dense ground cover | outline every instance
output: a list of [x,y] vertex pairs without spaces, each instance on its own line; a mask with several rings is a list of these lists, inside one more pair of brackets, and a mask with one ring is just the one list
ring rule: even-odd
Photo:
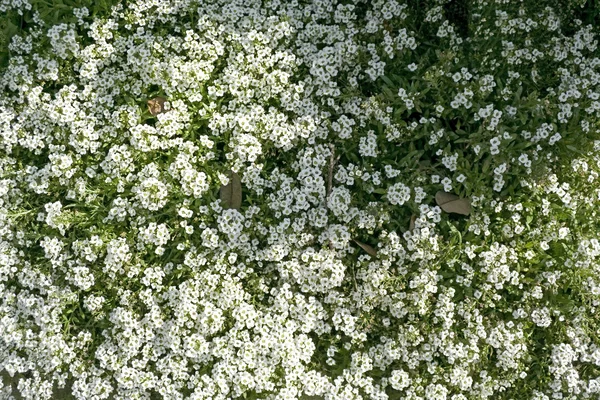
[[418,400],[525,399],[600,399],[600,51],[597,1],[369,1],[143,0],[123,5],[99,2],[0,0],[0,62],[0,398],[51,399],[403,399]]

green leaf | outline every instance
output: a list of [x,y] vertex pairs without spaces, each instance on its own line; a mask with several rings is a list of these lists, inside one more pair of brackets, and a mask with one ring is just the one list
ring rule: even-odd
[[582,154],[583,154],[583,152],[571,145],[567,145],[566,147],[570,150],[577,153]]
[[388,85],[392,87],[395,86],[393,82],[386,76],[381,76],[381,79]]
[[424,152],[423,150],[416,150],[411,152],[399,161],[400,164],[404,164],[408,162],[413,160],[417,160],[421,157]]
[[489,170],[491,162],[491,158],[487,158],[484,162],[482,168],[482,172],[485,173]]
[[388,87],[384,86],[382,89],[382,90],[390,99],[394,99],[396,96]]
[[450,229],[454,234],[458,236],[458,244],[461,245],[462,243],[462,235],[460,231],[451,223],[448,220],[447,223]]
[[523,90],[523,86],[521,84],[517,90],[514,97],[514,100],[515,104],[519,100]]

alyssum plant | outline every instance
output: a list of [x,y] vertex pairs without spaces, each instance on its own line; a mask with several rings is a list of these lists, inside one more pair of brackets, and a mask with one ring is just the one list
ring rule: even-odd
[[523,1],[367,0],[144,0],[104,7],[65,4],[48,13],[49,2],[0,0],[0,11],[13,16],[21,13],[27,28],[11,36],[0,89],[0,399],[302,399],[505,400],[600,399],[600,185],[600,64],[597,26],[572,18],[582,2]]

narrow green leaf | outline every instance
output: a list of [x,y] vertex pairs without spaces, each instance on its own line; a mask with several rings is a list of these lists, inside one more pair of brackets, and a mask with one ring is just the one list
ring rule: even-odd
[[461,245],[462,243],[462,235],[460,231],[451,223],[448,220],[447,223],[450,229],[458,238],[458,244]]
[[582,152],[575,147],[571,145],[570,145],[565,146],[570,150],[574,152],[582,154]]
[[394,84],[387,76],[383,75],[382,77],[381,75],[381,79],[388,85],[392,87],[396,86]]
[[523,87],[521,84],[517,90],[514,97],[514,102],[517,103],[520,98],[523,91]]
[[490,166],[491,162],[491,158],[487,158],[484,162],[482,168],[482,172],[485,173],[489,171]]

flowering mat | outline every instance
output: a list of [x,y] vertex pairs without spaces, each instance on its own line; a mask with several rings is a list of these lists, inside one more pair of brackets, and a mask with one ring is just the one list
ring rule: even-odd
[[0,391],[0,399],[100,399],[507,400],[600,399],[600,5],[599,1],[383,0],[103,0],[0,0]]

